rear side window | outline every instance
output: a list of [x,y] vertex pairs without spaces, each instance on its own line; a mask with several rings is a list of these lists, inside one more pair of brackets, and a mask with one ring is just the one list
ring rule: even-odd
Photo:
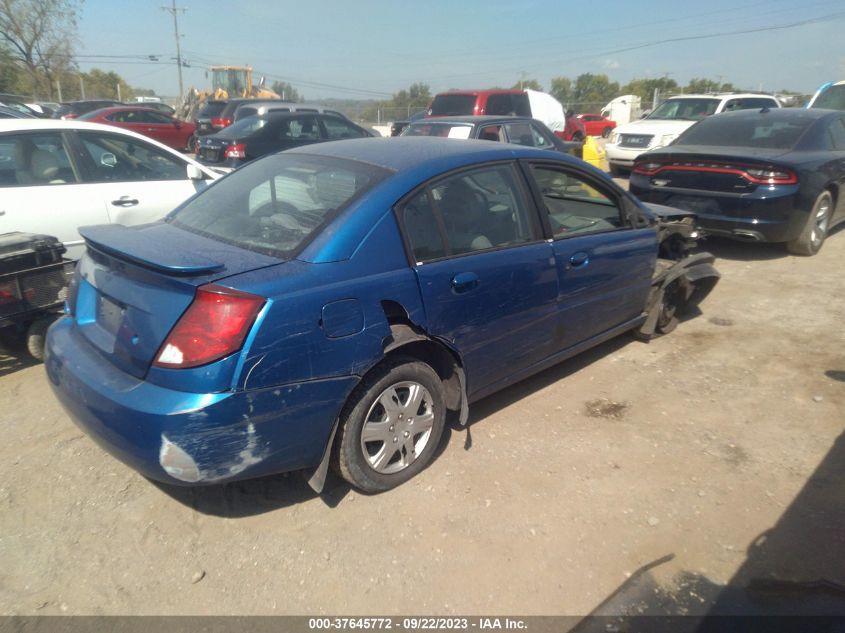
[[466,172],[441,180],[417,193],[401,207],[400,218],[415,261],[421,263],[447,256],[461,255],[490,249],[526,243],[536,239],[537,229],[511,166],[500,165]]
[[845,119],[840,118],[833,121],[832,122],[829,129],[829,136],[831,149],[838,150],[845,150]]
[[431,116],[443,116],[470,115],[474,114],[476,99],[476,95],[442,94],[436,96],[432,104],[430,112]]
[[256,162],[248,169],[235,171],[206,192],[195,197],[166,219],[183,229],[244,248],[283,258],[292,257],[344,208],[391,172],[374,166],[347,160],[298,154],[280,154]]

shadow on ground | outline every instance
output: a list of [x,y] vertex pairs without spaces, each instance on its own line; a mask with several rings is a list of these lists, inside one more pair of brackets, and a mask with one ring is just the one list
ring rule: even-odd
[[836,440],[828,453],[776,524],[748,545],[746,560],[727,584],[721,586],[698,574],[683,572],[676,577],[672,587],[661,587],[650,571],[673,558],[671,554],[640,569],[573,629],[573,633],[617,631],[694,631],[698,633],[713,631],[764,631],[845,632],[845,477],[845,436],[844,432]]

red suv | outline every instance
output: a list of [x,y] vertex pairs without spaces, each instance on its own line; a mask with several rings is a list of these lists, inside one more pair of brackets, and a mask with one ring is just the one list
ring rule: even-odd
[[[429,106],[426,117],[446,116],[493,115],[498,116],[511,115],[536,118],[554,130],[555,135],[567,141],[583,141],[585,137],[584,125],[574,117],[564,117],[562,106],[549,95],[539,92],[514,89],[491,89],[487,90],[455,90],[437,94]],[[533,112],[532,101],[543,104],[542,112]],[[553,103],[559,111],[559,115],[550,116],[549,103]],[[557,128],[565,126],[562,130]]]

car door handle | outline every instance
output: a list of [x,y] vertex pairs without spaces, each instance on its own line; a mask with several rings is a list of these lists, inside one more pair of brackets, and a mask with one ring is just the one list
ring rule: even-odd
[[113,206],[125,207],[138,205],[139,201],[133,198],[129,198],[129,196],[123,196],[116,200],[110,201]]
[[0,216],[4,216],[6,213],[6,211],[4,210],[0,210]]
[[452,288],[455,293],[461,293],[469,291],[473,289],[479,285],[479,277],[473,272],[463,272],[452,276],[451,283]]
[[589,254],[585,252],[578,252],[569,257],[569,268],[577,268],[585,266],[589,263]]

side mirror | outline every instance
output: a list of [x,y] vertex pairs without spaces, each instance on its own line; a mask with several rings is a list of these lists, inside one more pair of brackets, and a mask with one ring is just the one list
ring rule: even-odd
[[100,164],[106,167],[113,168],[117,165],[117,158],[113,153],[105,152],[100,156]]
[[187,175],[190,180],[201,181],[205,179],[205,175],[201,169],[197,166],[193,164],[189,163],[186,168]]

